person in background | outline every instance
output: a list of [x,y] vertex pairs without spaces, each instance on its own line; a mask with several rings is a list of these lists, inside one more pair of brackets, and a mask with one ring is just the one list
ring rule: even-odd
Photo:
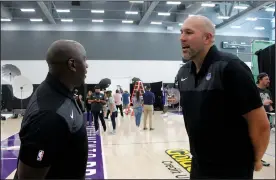
[[136,93],[134,97],[133,98],[133,108],[135,116],[136,127],[137,126],[139,128],[141,120],[141,118],[143,110],[143,96],[141,96],[140,91],[136,91]]
[[82,99],[82,95],[81,94],[79,95],[78,96],[77,102],[79,107],[84,114],[85,111],[84,101]]
[[[274,110],[272,105],[273,103],[271,93],[269,89],[268,88],[270,84],[270,80],[268,74],[266,73],[260,73],[257,77],[257,85],[260,95],[262,102],[267,113],[268,112],[272,112]],[[270,164],[263,160],[262,159],[263,166],[270,166]],[[270,115],[268,113],[268,119],[270,119]],[[272,127],[272,123],[270,122],[271,127]]]
[[273,104],[272,97],[270,90],[268,89],[270,84],[270,80],[268,74],[266,73],[260,73],[257,77],[257,85],[260,95],[262,101],[266,112],[270,112],[274,110],[273,108]]
[[122,117],[124,116],[122,106],[122,95],[119,90],[116,90],[116,93],[114,94],[114,98],[117,110],[117,112],[119,108],[120,109],[120,113]]
[[[106,102],[103,106],[103,117],[106,117],[107,115],[108,107],[107,109],[107,104]],[[107,101],[106,91],[104,88],[102,92],[104,94],[104,98],[107,103]]]
[[[93,91],[89,90],[86,97],[86,107],[87,117],[86,115],[87,119],[87,125],[91,125],[91,124],[93,120],[91,109],[91,103],[92,102],[88,101],[92,99],[92,92]],[[90,116],[91,118],[91,123],[90,120]]]
[[78,97],[78,89],[75,89],[74,92],[74,97],[77,101]]
[[147,130],[147,119],[149,116],[149,124],[150,130],[154,130],[153,126],[152,125],[152,118],[154,109],[155,97],[154,92],[153,94],[150,90],[152,89],[148,86],[146,87],[146,91],[143,95],[144,107],[144,130]]
[[[108,117],[110,113],[110,111],[108,107],[108,103],[107,102],[106,104],[106,108],[107,107],[105,115],[105,119],[108,119]],[[106,91],[105,94],[105,98],[106,102],[109,100],[108,99],[107,92],[109,91]]]
[[100,93],[100,88],[97,84],[95,87],[95,91],[92,95],[91,101],[90,99],[89,102],[91,102],[91,109],[93,116],[94,123],[96,132],[96,134],[99,134],[99,124],[98,120],[99,118],[103,127],[104,131],[106,131],[106,125],[104,119],[102,115],[103,109],[103,104],[107,103],[106,102],[104,96],[104,94]]
[[123,110],[127,110],[129,106],[130,100],[130,93],[129,95],[128,91],[124,91],[123,95],[122,93],[123,106]]
[[112,98],[112,91],[107,91],[107,98],[108,96],[107,104],[110,114],[111,121],[112,123],[113,131],[110,132],[113,134],[117,133],[116,132],[116,122],[115,120],[117,112],[115,101],[113,96]]

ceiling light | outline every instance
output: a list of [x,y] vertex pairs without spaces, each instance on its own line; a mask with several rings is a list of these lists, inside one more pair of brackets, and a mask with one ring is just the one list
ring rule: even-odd
[[229,19],[231,17],[227,16],[219,16],[216,18],[221,19]]
[[60,13],[66,13],[70,12],[70,9],[57,9],[56,11]]
[[166,4],[169,4],[178,5],[182,3],[179,1],[167,1]]
[[128,1],[131,3],[144,3],[144,1]]
[[163,16],[170,16],[170,13],[165,13],[159,12],[158,15]]
[[136,11],[126,11],[125,14],[138,14],[138,12]]
[[202,3],[201,6],[206,7],[215,7],[215,4],[213,3]]
[[91,13],[104,13],[104,10],[91,10]]
[[31,22],[42,22],[44,20],[40,19],[30,19]]
[[103,22],[103,20],[97,19],[99,20],[93,19],[92,22]]
[[275,10],[275,8],[266,8],[265,11],[274,12]]
[[161,22],[156,22],[152,21],[151,24],[160,25],[163,23]]
[[61,22],[73,22],[73,19],[61,19]]
[[260,27],[256,27],[253,29],[258,30],[264,30],[266,28],[262,27],[258,26]]
[[253,18],[246,18],[247,21],[256,21],[258,19],[255,17]]
[[122,23],[130,23],[130,24],[134,22],[131,20],[122,20]]
[[240,26],[231,26],[231,28],[236,29],[238,29],[242,27]]
[[23,12],[35,12],[35,9],[19,9]]
[[11,20],[12,19],[5,18],[1,18],[1,21],[4,22],[10,22]]
[[248,8],[247,6],[237,6],[239,5],[235,6],[232,8],[237,9],[244,10]]
[[177,24],[180,26],[181,26],[184,24],[182,23]]

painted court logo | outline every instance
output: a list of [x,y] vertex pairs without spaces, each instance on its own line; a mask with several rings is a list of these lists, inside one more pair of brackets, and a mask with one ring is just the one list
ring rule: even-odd
[[166,153],[167,154],[175,161],[181,166],[188,172],[190,173],[191,171],[191,164],[192,160],[191,155],[189,151],[184,149],[170,149],[165,151]]
[[42,161],[44,153],[44,151],[42,150],[40,150],[37,156],[37,161]]

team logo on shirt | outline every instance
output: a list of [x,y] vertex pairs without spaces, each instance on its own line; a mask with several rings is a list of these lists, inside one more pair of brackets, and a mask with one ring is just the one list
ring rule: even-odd
[[37,157],[37,161],[42,161],[44,153],[43,149],[42,151],[41,149],[38,153]]
[[206,77],[206,80],[210,80],[211,78],[211,73],[208,73]]

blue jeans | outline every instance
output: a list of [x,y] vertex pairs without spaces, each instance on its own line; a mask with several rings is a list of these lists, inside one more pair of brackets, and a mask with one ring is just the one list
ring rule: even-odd
[[138,126],[139,128],[140,125],[142,113],[143,110],[142,107],[136,107],[138,108],[134,108],[134,112],[135,116],[136,126]]

